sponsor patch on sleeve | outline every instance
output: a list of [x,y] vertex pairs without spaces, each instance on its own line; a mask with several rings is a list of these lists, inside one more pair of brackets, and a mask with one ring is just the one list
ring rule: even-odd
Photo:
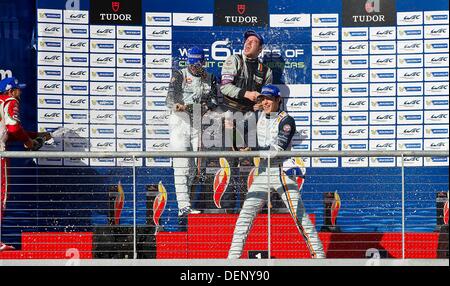
[[225,84],[230,83],[234,81],[234,77],[233,75],[225,74],[226,75],[222,75],[221,80],[222,80],[222,84]]
[[292,128],[289,124],[285,124],[283,127],[283,131],[287,133],[289,133],[292,129]]

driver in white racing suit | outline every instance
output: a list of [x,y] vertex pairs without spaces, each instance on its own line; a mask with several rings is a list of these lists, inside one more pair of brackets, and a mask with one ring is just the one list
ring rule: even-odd
[[[187,67],[178,71],[174,71],[166,100],[166,105],[171,110],[169,122],[170,130],[170,147],[172,151],[198,151],[201,143],[201,126],[194,126],[193,121],[194,110],[198,107],[201,112],[200,116],[207,111],[217,107],[217,81],[215,76],[206,72],[204,65],[205,60],[204,51],[198,47],[193,47],[188,50]],[[179,211],[178,216],[184,216],[190,213],[196,214],[201,212],[191,207],[189,192],[195,176],[196,164],[195,160],[188,158],[173,158],[174,176],[174,182]]]
[[[278,192],[292,216],[310,251],[312,258],[325,258],[325,255],[322,243],[314,226],[306,213],[300,194],[299,188],[296,180],[297,176],[305,176],[305,170],[302,164],[297,163],[295,158],[283,159],[285,158],[275,158],[270,160],[270,167],[269,169],[267,159],[261,159],[258,171],[249,190],[235,227],[232,243],[228,256],[229,259],[237,259],[241,257],[246,240],[256,216],[267,200],[269,191],[274,190]],[[276,151],[291,150],[291,141],[296,131],[296,127],[294,119],[285,112],[279,110],[281,100],[280,95],[280,90],[275,86],[270,84],[263,87],[258,100],[262,105],[264,111],[258,121],[257,126],[257,130],[258,150]],[[268,180],[268,174],[270,178],[270,183]]]

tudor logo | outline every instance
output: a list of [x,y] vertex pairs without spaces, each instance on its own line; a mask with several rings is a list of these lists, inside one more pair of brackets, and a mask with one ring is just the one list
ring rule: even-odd
[[237,7],[237,12],[241,15],[243,15],[245,13],[246,9],[246,5],[244,4],[238,4]]
[[117,13],[120,9],[120,2],[112,2],[111,5],[112,3],[112,8],[113,12]]
[[103,25],[107,24],[112,25],[142,25],[142,5],[141,0],[116,1],[106,0],[96,0],[94,1],[90,1],[90,7],[89,14],[90,24],[95,25]]
[[343,0],[343,26],[394,26],[396,23],[397,12],[396,14],[396,0]]
[[215,1],[214,25],[219,26],[268,26],[269,21],[268,0],[263,0],[254,1],[248,0],[217,0]]

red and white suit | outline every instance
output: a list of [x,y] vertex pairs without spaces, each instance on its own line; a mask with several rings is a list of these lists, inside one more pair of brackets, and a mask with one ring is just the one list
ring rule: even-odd
[[[5,94],[0,94],[0,151],[5,151],[7,142],[16,141],[25,142],[32,138],[38,137],[36,132],[29,132],[24,130],[21,124],[19,114],[19,101],[15,98]],[[0,158],[0,183],[1,187],[0,192],[0,223],[6,206],[8,190],[8,158]]]

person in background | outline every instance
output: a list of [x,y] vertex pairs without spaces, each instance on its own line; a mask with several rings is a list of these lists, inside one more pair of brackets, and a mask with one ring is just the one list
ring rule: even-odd
[[[27,150],[37,151],[43,146],[44,142],[51,139],[51,134],[47,132],[40,133],[27,131],[22,127],[20,119],[20,98],[22,93],[22,89],[27,85],[23,84],[20,84],[16,78],[12,77],[8,77],[0,81],[0,151],[6,151],[7,143],[9,142],[16,141],[23,142],[24,146]],[[0,158],[0,181],[1,185],[0,194],[0,228],[6,205],[8,194],[8,167],[9,165],[8,158]],[[13,250],[14,247],[7,245],[2,242],[0,236],[0,251]]]
[[[240,259],[247,237],[250,232],[254,220],[268,198],[268,192],[274,190],[279,193],[296,224],[299,231],[303,236],[310,252],[312,258],[325,258],[323,246],[314,225],[306,213],[296,179],[299,175],[304,177],[306,172],[304,165],[295,158],[275,158],[270,161],[270,168],[266,159],[261,159],[258,172],[251,185],[236,224],[231,245],[228,256],[229,259]],[[292,144],[292,139],[296,132],[295,120],[285,112],[280,110],[281,98],[280,90],[275,85],[267,85],[262,88],[261,94],[257,98],[262,105],[263,111],[257,123],[257,151],[290,151]]]
[[[187,67],[173,73],[166,100],[166,104],[170,111],[170,117],[169,121],[170,131],[170,147],[172,151],[198,151],[201,146],[201,126],[194,126],[193,121],[193,115],[197,115],[194,111],[197,106],[200,112],[199,116],[217,107],[217,80],[215,76],[207,72],[204,67],[205,61],[204,51],[198,47],[194,46],[188,50],[187,61]],[[194,184],[194,179],[201,175],[195,173],[200,163],[188,158],[173,158],[174,176],[174,181],[179,212],[178,213],[179,218],[188,214],[197,214],[201,211],[192,208],[190,198],[189,191]],[[201,122],[201,118],[196,119]]]
[[[259,57],[263,50],[264,42],[262,35],[253,30],[248,30],[243,34],[244,42],[242,54],[237,54],[229,56],[224,62],[221,73],[221,81],[220,90],[223,97],[223,103],[221,107],[223,113],[224,141],[223,139],[224,150],[243,151],[256,146],[248,146],[256,143],[254,126],[256,123],[257,113],[261,108],[261,104],[256,101],[263,86],[272,83],[273,78],[272,71]],[[238,210],[242,204],[243,198],[246,191],[246,179],[253,163],[250,159],[244,156],[240,158],[224,158],[228,161],[231,168],[230,183],[228,186],[228,190],[224,193],[222,206],[227,209],[231,209]],[[234,120],[230,117],[238,113],[243,113],[243,121]]]

